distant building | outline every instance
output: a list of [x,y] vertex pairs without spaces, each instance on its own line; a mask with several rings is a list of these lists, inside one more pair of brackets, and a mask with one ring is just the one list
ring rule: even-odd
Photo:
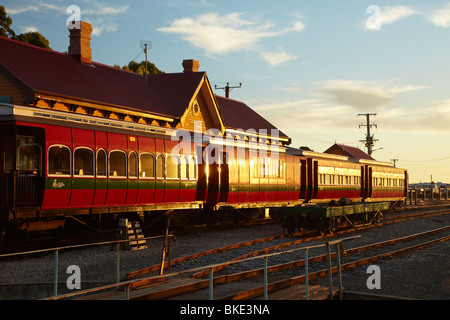
[[334,145],[327,149],[324,153],[331,154],[346,156],[350,158],[369,160],[376,160],[370,156],[363,151],[355,147],[348,146],[343,144],[339,144],[335,143]]

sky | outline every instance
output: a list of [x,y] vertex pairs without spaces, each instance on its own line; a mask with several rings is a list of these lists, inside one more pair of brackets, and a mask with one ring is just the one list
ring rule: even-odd
[[[183,59],[194,59],[200,61],[200,71],[206,71],[213,86],[242,86],[231,91],[230,97],[244,102],[293,139],[292,147],[307,146],[317,152],[323,152],[336,142],[365,149],[363,142],[366,135],[365,118],[358,114],[373,113],[370,121],[378,126],[371,128],[376,141],[373,157],[380,161],[390,162],[395,158],[397,167],[409,169],[410,183],[435,181],[450,182],[450,1],[315,0],[229,0],[225,1],[207,0],[79,0],[9,0],[1,2],[13,22],[12,28],[17,33],[39,31],[48,39],[53,50],[67,52],[68,40],[67,20],[77,14],[82,20],[91,23],[94,29],[91,44],[94,61],[110,65],[124,65],[133,60],[142,61],[145,57],[140,46],[141,41],[151,41],[148,60],[167,73],[181,72]],[[68,10],[71,5],[79,6],[80,12]],[[218,88],[215,93],[224,96],[224,91]]]

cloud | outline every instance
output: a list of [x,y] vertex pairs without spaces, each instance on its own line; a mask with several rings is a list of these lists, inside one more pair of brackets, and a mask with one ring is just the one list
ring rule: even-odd
[[365,30],[379,30],[383,25],[387,25],[392,24],[400,20],[419,13],[419,12],[408,6],[402,6],[386,7],[382,10],[377,6],[370,6],[367,13],[373,13],[367,20],[365,26]]
[[297,56],[290,54],[289,54],[284,51],[280,51],[282,52],[270,52],[262,53],[261,56],[272,66],[277,66],[284,63],[289,61],[294,60],[298,57]]
[[365,81],[343,80],[331,80],[329,81],[321,82],[317,83],[319,96],[325,99],[345,106],[349,106],[362,111],[369,111],[378,109],[387,105],[393,100],[396,94],[397,94],[424,89],[427,87],[410,85],[404,86],[395,85],[395,81],[391,80],[387,81]]
[[37,28],[33,26],[23,26],[25,27],[21,27],[22,32],[25,33],[33,32],[37,32],[39,31],[38,28]]
[[221,55],[237,51],[254,49],[262,39],[282,35],[291,32],[300,32],[303,28],[303,24],[298,21],[292,23],[290,27],[282,30],[274,30],[275,26],[273,23],[260,23],[243,19],[243,13],[232,13],[222,16],[215,13],[211,13],[191,18],[185,18],[177,19],[171,22],[169,27],[158,28],[158,31],[168,33],[178,34],[182,36],[182,39],[194,46],[202,49],[211,54],[217,54]]
[[432,22],[435,26],[439,27],[446,28],[450,27],[450,5],[449,3],[446,7],[438,10],[433,10],[428,16],[428,20]]
[[21,14],[27,12],[37,12],[39,11],[39,7],[31,5],[28,6],[15,8],[6,7],[5,10],[9,16],[10,15]]
[[[393,130],[409,130],[417,132],[449,132],[450,130],[448,123],[450,123],[450,99],[447,99],[435,102],[428,106],[418,109],[403,109],[397,108],[386,112],[385,119],[386,117],[386,126]],[[398,120],[402,118],[402,122]]]
[[[81,20],[86,21],[92,24],[93,28],[92,36],[99,36],[104,32],[113,32],[118,30],[117,19],[111,18],[125,13],[129,10],[130,5],[126,5],[115,7],[92,0],[86,0],[84,4],[79,4]],[[51,4],[52,3],[39,3],[38,5],[32,6],[32,5],[24,7],[10,8],[6,9],[8,14],[19,14],[29,12],[40,12],[40,14],[48,14],[67,15],[69,18],[67,11],[68,6]],[[21,29],[33,28],[37,30],[35,27],[24,27]]]
[[92,36],[99,36],[104,32],[113,32],[117,31],[118,27],[119,26],[115,23],[101,22],[97,22],[93,27]]
[[101,16],[106,16],[122,14],[128,11],[129,7],[129,5],[125,5],[120,7],[115,8],[113,7],[103,5],[96,3],[93,8],[85,9],[84,11],[82,8],[82,14],[94,15]]

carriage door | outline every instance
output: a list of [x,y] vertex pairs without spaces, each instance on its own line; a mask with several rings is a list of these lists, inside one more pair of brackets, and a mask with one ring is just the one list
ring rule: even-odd
[[225,202],[228,196],[228,192],[229,174],[228,165],[226,159],[226,153],[216,148],[209,150],[206,148],[203,152],[207,152],[203,159],[206,163],[207,172],[206,177],[207,184],[206,189],[206,205],[214,205],[220,202]]
[[13,189],[12,191],[13,186],[14,164],[16,146],[15,145],[15,126],[11,125],[5,125],[0,126],[0,155],[1,153],[0,162],[1,166],[0,175],[0,207],[6,207],[11,208],[13,201]]
[[368,174],[367,179],[368,193],[367,197],[370,198],[372,197],[373,186],[372,171],[372,167],[368,167]]
[[16,141],[16,170],[14,175],[15,179],[15,205],[20,207],[37,206],[41,206],[44,186],[43,173],[42,174],[43,169],[42,165],[43,161],[42,144],[44,136],[43,130],[38,128],[20,127],[17,128]]

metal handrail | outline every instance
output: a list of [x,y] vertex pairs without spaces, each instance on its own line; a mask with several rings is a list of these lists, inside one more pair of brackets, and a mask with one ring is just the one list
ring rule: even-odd
[[[54,258],[55,263],[54,266],[54,296],[58,296],[58,273],[59,255],[59,251],[63,250],[96,246],[115,244],[116,246],[116,284],[112,285],[112,287],[117,287],[120,282],[120,244],[128,242],[136,241],[136,239],[129,239],[125,240],[118,240],[85,244],[59,247],[29,251],[5,254],[0,255],[0,259],[6,257],[18,256],[32,254],[50,252],[54,252]],[[170,248],[170,238],[175,238],[174,234],[164,235],[140,238],[137,240],[148,240],[153,239],[164,238],[167,236],[169,240],[168,244]],[[162,269],[164,265],[164,261],[162,261]]]
[[[345,241],[361,238],[362,236],[358,235],[328,242],[323,244],[305,247],[274,253],[228,262],[199,267],[174,273],[166,274],[165,277],[171,277],[203,270],[209,270],[209,299],[213,301],[213,269],[225,264],[229,265],[259,259],[265,259],[264,268],[264,296],[266,300],[268,299],[267,278],[267,259],[270,257],[298,251],[305,250],[305,272],[306,294],[306,299],[309,300],[308,266],[308,253],[309,249],[324,247],[328,247],[328,253],[331,245],[336,245],[338,250],[336,254],[337,258],[339,255],[339,246]],[[42,300],[57,300],[86,294],[95,292],[114,288],[125,287],[125,292],[124,299],[128,301],[129,297],[130,288],[134,283],[159,278],[162,276],[152,276],[145,278],[127,281],[85,290],[70,293],[46,298]],[[328,256],[328,263],[329,267],[328,271],[329,275],[329,279],[331,279],[331,253]],[[341,269],[339,257],[338,260],[338,276],[341,277],[340,269]],[[340,287],[339,285],[340,295],[342,299],[342,282],[339,278]],[[330,288],[330,297],[332,296],[331,292],[332,288]]]

